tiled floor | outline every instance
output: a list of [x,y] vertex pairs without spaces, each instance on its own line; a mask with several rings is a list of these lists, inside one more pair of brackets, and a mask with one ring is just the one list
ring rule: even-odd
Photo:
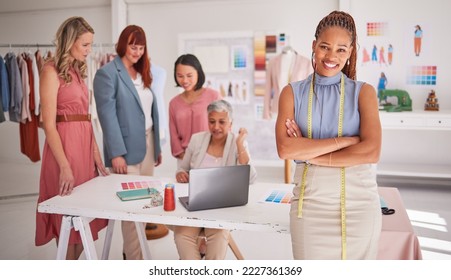
[[[380,185],[398,187],[402,197],[415,231],[418,235],[424,259],[434,259],[451,260],[451,182],[442,182],[436,185],[416,180],[411,182],[397,183],[385,179],[380,181]],[[56,255],[56,245],[53,241],[45,246],[38,247],[34,246],[35,214],[37,196],[32,191],[28,191],[29,195],[19,196],[5,193],[6,184],[12,183],[6,178],[0,184],[3,193],[0,192],[0,248],[0,259],[6,260],[45,259],[54,259]],[[286,260],[292,258],[289,234],[259,233],[240,231],[233,231],[233,235],[245,258],[254,260],[263,259]],[[151,252],[152,258],[174,260],[178,258],[171,231],[166,237],[160,239],[148,241]],[[115,228],[110,255],[110,259],[122,259],[122,242],[119,222]],[[103,231],[96,243],[98,254],[101,255],[101,248],[104,237]],[[230,250],[227,255],[227,259],[235,259]],[[9,166],[10,174],[18,173]],[[17,184],[17,178],[13,185],[20,187],[25,184]],[[36,178],[32,179],[23,176],[25,180],[36,180]],[[276,238],[278,245],[273,245]],[[255,248],[259,248],[258,252]]]

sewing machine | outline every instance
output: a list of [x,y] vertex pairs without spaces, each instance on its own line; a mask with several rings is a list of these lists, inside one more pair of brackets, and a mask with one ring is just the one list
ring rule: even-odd
[[[380,90],[378,94],[379,96],[379,110],[390,112],[412,111],[412,101],[407,91],[403,90],[395,89],[386,89],[384,90]],[[395,97],[397,101],[395,104],[391,103],[391,97]]]

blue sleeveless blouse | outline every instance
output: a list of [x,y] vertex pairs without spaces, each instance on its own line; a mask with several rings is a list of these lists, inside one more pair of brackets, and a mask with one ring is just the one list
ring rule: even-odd
[[[309,91],[312,78],[315,74],[315,79],[312,109],[312,138],[317,139],[338,137],[338,131],[339,110],[340,98],[340,83],[342,72],[332,77],[326,77],[313,73],[303,80],[290,83],[294,93],[295,113],[295,121],[301,130],[303,137],[308,137],[308,131],[307,124]],[[363,82],[353,80],[344,75],[345,81],[345,95],[344,106],[343,129],[343,136],[358,136],[360,129],[360,117],[358,105],[359,92],[363,84]]]

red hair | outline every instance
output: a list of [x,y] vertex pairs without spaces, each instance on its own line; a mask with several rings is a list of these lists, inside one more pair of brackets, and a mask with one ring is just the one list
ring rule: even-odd
[[134,25],[129,25],[122,31],[119,37],[118,41],[116,45],[116,50],[117,54],[121,57],[125,56],[128,45],[144,45],[144,52],[141,58],[133,66],[137,72],[141,74],[144,85],[144,87],[150,88],[152,81],[152,75],[150,69],[150,59],[148,55],[147,49],[147,45],[146,36],[144,31],[141,27]]

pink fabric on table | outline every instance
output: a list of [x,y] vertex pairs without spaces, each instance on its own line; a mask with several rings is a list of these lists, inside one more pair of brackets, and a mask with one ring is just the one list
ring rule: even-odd
[[379,187],[379,194],[385,201],[388,207],[397,211],[391,215],[383,215],[382,224],[382,230],[379,242],[379,250],[377,259],[386,260],[422,260],[422,255],[420,245],[417,237],[414,232],[399,192],[397,188],[383,187]]

